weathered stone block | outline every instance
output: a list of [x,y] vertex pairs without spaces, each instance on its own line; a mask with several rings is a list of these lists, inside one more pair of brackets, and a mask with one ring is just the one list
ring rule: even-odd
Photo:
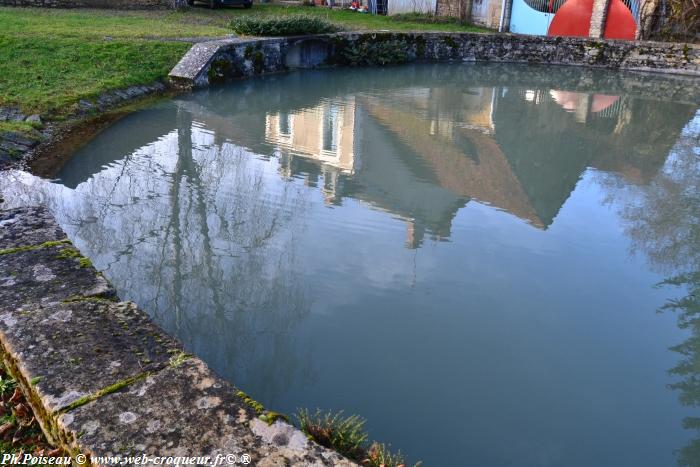
[[133,453],[150,456],[211,456],[213,460],[218,455],[249,456],[250,465],[263,466],[323,466],[327,465],[348,466],[355,465],[337,454],[309,441],[300,431],[281,421],[270,425],[258,418],[253,408],[236,395],[236,389],[213,374],[201,360],[192,358],[179,365],[172,365],[156,374],[139,381],[121,391],[110,394],[61,415],[58,422],[59,430],[76,434],[75,438],[82,453],[100,456]]
[[180,346],[153,324],[144,313],[128,302],[84,301],[56,303],[46,306],[35,305],[0,314],[0,339],[15,366],[25,381],[35,381],[32,390],[40,400],[43,408],[50,413],[66,408],[77,401],[122,381],[166,366],[175,353],[180,352]]
[[[90,266],[88,260],[80,255],[70,243],[50,243],[24,251],[5,250],[0,256],[0,312],[12,312],[21,306],[27,307],[79,297],[107,297],[114,296],[115,292],[105,279]],[[51,232],[38,232],[37,235],[47,235]]]
[[40,244],[46,242],[58,240],[66,238],[62,231],[46,208],[42,207],[25,207],[9,210],[0,210],[0,250]]

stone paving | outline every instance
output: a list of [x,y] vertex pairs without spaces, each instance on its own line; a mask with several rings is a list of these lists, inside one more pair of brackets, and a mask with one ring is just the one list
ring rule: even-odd
[[[234,386],[215,375],[202,360],[186,354],[179,343],[161,330],[132,302],[118,302],[111,286],[73,246],[48,212],[41,206],[0,211],[0,351],[6,365],[17,379],[49,440],[69,452],[77,464],[84,456],[149,456],[148,465],[157,465],[153,457],[204,456],[239,461],[247,460],[249,465],[267,466],[356,465],[334,452],[309,441],[303,433],[281,419],[260,413]],[[107,465],[94,459],[93,465]]]

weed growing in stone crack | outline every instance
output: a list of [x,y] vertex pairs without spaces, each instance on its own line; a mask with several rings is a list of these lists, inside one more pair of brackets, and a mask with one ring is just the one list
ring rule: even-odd
[[174,368],[176,368],[182,365],[187,359],[191,358],[191,356],[182,351],[178,351],[178,352],[170,357],[169,362],[170,366]]
[[[305,409],[300,409],[295,416],[301,429],[307,436],[323,446],[332,449],[349,458],[369,467],[405,467],[406,461],[400,451],[392,453],[387,445],[376,442],[368,443],[369,437],[365,429],[365,420],[356,415],[345,417],[342,411],[335,413],[331,412],[323,413],[318,409],[312,413]],[[415,467],[422,463],[418,462]]]
[[296,416],[301,430],[321,445],[335,450],[346,457],[356,460],[363,460],[366,453],[365,445],[368,439],[365,429],[365,420],[356,415],[345,417],[342,412],[332,413],[323,413],[318,409],[311,414],[306,408],[297,412]]
[[[405,466],[406,462],[404,457],[400,451],[394,453],[390,452],[388,446],[382,443],[374,442],[367,451],[367,458],[363,460],[363,463],[372,467],[377,467],[381,466],[388,467],[396,467]],[[420,466],[421,462],[415,463],[414,467]]]

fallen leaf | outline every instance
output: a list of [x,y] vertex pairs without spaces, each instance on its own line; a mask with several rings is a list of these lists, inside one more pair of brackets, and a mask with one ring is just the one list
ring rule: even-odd
[[9,402],[17,402],[21,400],[23,395],[22,394],[21,390],[18,388],[16,388],[12,396],[9,400]]
[[62,452],[60,448],[56,448],[46,453],[46,456],[51,457],[55,457],[59,456]]
[[29,412],[28,408],[22,403],[20,403],[15,406],[14,406],[13,410],[16,416],[20,418],[25,417]]
[[4,436],[6,433],[14,427],[14,423],[10,422],[1,425],[0,428],[0,437]]

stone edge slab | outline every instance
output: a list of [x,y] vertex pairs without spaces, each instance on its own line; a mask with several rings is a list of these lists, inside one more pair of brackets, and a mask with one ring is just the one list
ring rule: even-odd
[[[145,332],[121,333],[121,344],[130,339],[138,340],[131,345],[120,345],[122,355],[110,354],[110,359],[118,364],[135,360],[129,352],[144,346],[143,339],[149,335],[158,337],[152,345],[172,354],[167,362],[161,358],[153,364],[145,362],[137,369],[132,363],[107,386],[107,379],[87,388],[91,389],[56,405],[54,397],[45,391],[53,385],[63,386],[56,374],[36,375],[37,362],[41,355],[28,358],[27,354],[36,349],[16,348],[17,344],[28,347],[26,340],[9,338],[5,328],[0,333],[0,356],[24,393],[39,423],[50,442],[64,449],[71,455],[74,465],[91,465],[78,462],[80,454],[92,455],[129,454],[114,451],[128,445],[129,436],[145,437],[143,446],[131,446],[130,449],[144,447],[149,455],[160,455],[160,449],[186,455],[196,455],[235,449],[233,453],[249,453],[258,465],[356,465],[334,452],[307,440],[304,434],[293,426],[266,413],[268,420],[275,419],[272,425],[262,421],[248,397],[236,391],[234,386],[214,374],[202,360],[182,353],[180,345],[157,327],[144,312],[128,302],[119,303],[100,297],[71,295],[58,302],[47,303],[40,297],[29,298],[20,309],[5,309],[5,304],[0,302],[0,314],[18,313],[26,319],[13,320],[11,333],[16,337],[25,332],[29,335],[36,334],[34,327],[53,324],[47,321],[67,316],[69,311],[76,314],[94,312],[94,307],[106,307],[107,311],[127,308],[129,317],[119,313],[103,313],[93,318],[106,329],[121,327],[128,329],[130,324],[137,323]],[[43,243],[63,240],[67,237],[44,206],[0,211],[0,219],[13,219],[0,225],[0,255],[14,255],[17,247],[44,248]],[[130,413],[139,412],[161,415],[162,421],[175,420],[183,411],[181,406],[172,404],[172,400],[193,401],[190,413],[172,426],[132,425],[130,430],[124,428],[131,418],[120,409],[128,405]],[[104,333],[93,336],[89,326],[82,330],[81,342],[106,342]],[[95,422],[100,424],[100,434],[113,433],[112,438],[95,439],[87,431]],[[148,429],[153,437],[162,440],[164,432],[168,438],[167,446],[147,445]],[[43,343],[52,348],[72,346],[70,337]],[[151,398],[142,397],[154,381],[167,386],[160,398],[158,389],[151,388]],[[38,322],[31,319],[31,311],[46,317]],[[188,379],[199,383],[187,385],[182,373],[189,371]],[[18,240],[26,232],[33,232],[24,244]],[[207,433],[208,439],[195,439],[194,433]],[[66,371],[65,364],[56,363],[56,370]],[[179,377],[181,384],[168,384]],[[95,276],[100,274],[89,265]],[[84,420],[81,425],[71,420]],[[64,258],[68,263],[76,258]],[[27,245],[35,240],[40,243]],[[0,270],[0,277],[7,272]]]

